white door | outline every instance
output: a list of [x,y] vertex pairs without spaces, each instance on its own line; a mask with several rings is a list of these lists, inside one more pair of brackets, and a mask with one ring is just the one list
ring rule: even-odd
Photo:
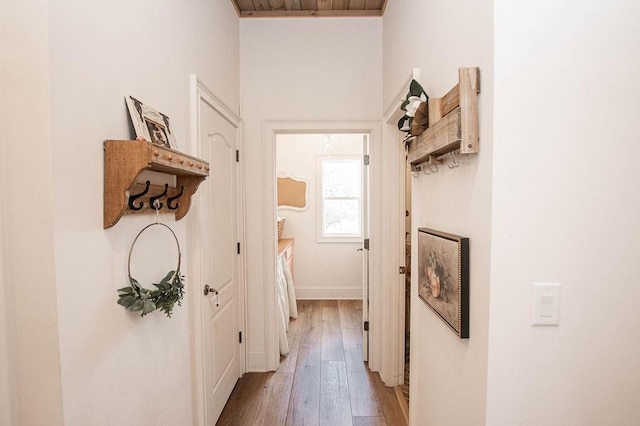
[[363,296],[362,305],[363,333],[363,343],[362,345],[364,361],[368,361],[368,356],[369,348],[368,339],[369,335],[368,331],[369,317],[369,285],[370,287],[369,278],[369,200],[369,150],[368,135],[363,135],[363,143],[364,165],[362,169],[362,209],[363,243]]
[[201,228],[200,243],[202,252],[202,326],[204,342],[204,368],[206,416],[206,425],[215,425],[240,375],[239,310],[238,238],[237,167],[236,157],[237,139],[237,129],[225,119],[205,101],[200,99],[200,132],[201,156],[210,162],[210,176],[201,186]]

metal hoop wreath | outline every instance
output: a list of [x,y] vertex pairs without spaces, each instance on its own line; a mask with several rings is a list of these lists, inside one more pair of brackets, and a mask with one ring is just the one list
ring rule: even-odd
[[[145,226],[136,236],[130,248],[128,258],[128,269],[127,269],[130,286],[118,289],[119,298],[117,302],[128,310],[136,312],[141,311],[141,317],[157,309],[161,310],[170,318],[176,303],[180,306],[184,293],[184,289],[183,278],[180,273],[181,259],[181,251],[179,242],[175,233],[169,226],[163,223],[157,222]],[[159,225],[163,226],[170,231],[175,240],[178,251],[178,256],[176,269],[168,272],[164,278],[158,283],[153,285],[157,288],[153,290],[143,287],[131,274],[131,261],[133,250],[138,239],[145,230],[155,225]]]

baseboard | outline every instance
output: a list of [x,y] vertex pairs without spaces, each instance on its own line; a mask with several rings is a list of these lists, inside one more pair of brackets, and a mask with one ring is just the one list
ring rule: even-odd
[[361,286],[349,287],[296,287],[295,286],[296,299],[301,300],[355,300],[362,299],[363,294],[363,290]]
[[263,350],[263,352],[247,352],[247,372],[267,372],[266,365],[266,354]]

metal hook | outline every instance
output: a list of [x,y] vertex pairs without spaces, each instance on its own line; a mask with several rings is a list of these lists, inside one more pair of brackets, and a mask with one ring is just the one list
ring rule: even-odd
[[424,163],[423,163],[421,167],[424,174],[428,176],[428,174],[429,176],[432,172],[428,164]]
[[455,167],[460,167],[460,161],[458,159],[458,155],[455,151],[451,151],[451,155],[453,159],[453,161],[455,165]]
[[453,151],[448,152],[448,156],[450,160],[450,162],[447,162],[447,167],[450,169],[457,167],[453,155]]
[[135,195],[130,195],[128,204],[130,209],[133,210],[137,211],[142,209],[145,203],[141,201],[139,206],[136,207],[134,204],[134,201],[139,198],[145,195],[149,190],[150,186],[150,182],[148,179],[145,184],[146,186],[144,190],[140,193]]
[[184,189],[184,185],[180,185],[180,191],[177,195],[173,197],[169,197],[167,200],[167,206],[169,210],[175,210],[179,207],[180,203],[179,202],[175,204],[175,206],[172,204],[174,200],[176,200],[180,198],[183,194]]
[[438,168],[437,164],[429,164],[428,166],[431,173],[435,173],[434,174],[438,172]]
[[152,197],[150,197],[149,201],[151,206],[157,210],[161,209],[163,207],[163,203],[158,201],[160,199],[166,195],[168,190],[169,185],[165,183],[163,193],[160,194]]

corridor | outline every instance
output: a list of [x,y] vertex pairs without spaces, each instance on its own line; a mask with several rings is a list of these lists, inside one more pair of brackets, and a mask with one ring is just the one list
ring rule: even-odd
[[288,334],[290,349],[289,355],[282,358],[279,371],[268,373],[247,373],[238,382],[217,424],[222,425],[329,425],[334,426],[349,425],[402,426],[406,424],[393,389],[385,387],[378,374],[370,372],[362,359],[362,301],[343,300],[337,301],[314,301],[300,300],[298,304],[299,316],[289,324]]

